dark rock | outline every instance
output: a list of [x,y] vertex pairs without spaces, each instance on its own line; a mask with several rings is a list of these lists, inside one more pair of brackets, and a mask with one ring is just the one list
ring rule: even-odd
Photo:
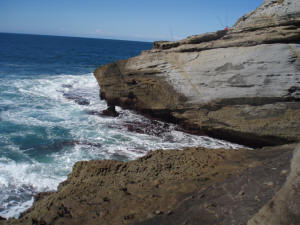
[[61,150],[65,148],[66,147],[72,147],[76,145],[87,145],[91,147],[94,147],[99,148],[103,145],[99,143],[93,143],[85,141],[73,140],[66,140],[64,141],[60,141],[49,144],[38,145],[36,146],[32,146],[32,149],[34,149],[34,151],[39,151],[52,152],[56,152]]
[[102,115],[112,117],[118,117],[119,115],[119,113],[115,110],[115,106],[109,106],[107,109],[102,111]]
[[76,103],[80,105],[89,105],[90,103],[91,102],[87,99],[81,96],[74,93],[64,93],[63,95],[66,99],[71,100],[72,100]]
[[104,197],[103,200],[105,202],[110,202],[109,198],[108,197]]
[[103,116],[103,113],[95,110],[89,110],[84,112],[87,113],[85,114],[98,116]]
[[72,85],[68,84],[63,84],[62,87],[67,88],[72,88]]
[[124,220],[130,220],[134,219],[134,214],[131,214],[124,216]]
[[132,121],[134,122],[128,121],[126,121],[120,125],[123,127],[126,127],[129,132],[133,132],[151,135],[160,136],[164,134],[165,133],[170,131],[169,125],[165,123],[163,123],[153,120],[145,122],[144,123],[142,122]]
[[0,216],[0,222],[2,220],[6,220],[6,218]]

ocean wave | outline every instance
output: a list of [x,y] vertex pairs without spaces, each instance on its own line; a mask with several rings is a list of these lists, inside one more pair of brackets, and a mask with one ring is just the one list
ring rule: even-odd
[[[99,90],[97,82],[92,74],[76,75],[63,75],[51,76],[34,76],[30,79],[20,79],[3,78],[0,87],[2,98],[0,116],[0,192],[3,197],[0,201],[0,216],[18,216],[20,212],[31,206],[33,195],[38,192],[55,190],[58,184],[65,179],[75,162],[82,160],[99,159],[131,160],[144,155],[150,150],[157,149],[176,149],[191,146],[201,146],[209,148],[239,148],[240,146],[211,138],[192,135],[182,132],[174,125],[158,121],[154,122],[129,110],[123,110],[117,107],[120,117],[114,118],[101,116],[101,113],[90,114],[86,111],[100,112],[106,108],[106,102],[99,100]],[[71,98],[66,98],[65,93],[74,94],[88,100],[90,104],[84,105],[80,104]]]

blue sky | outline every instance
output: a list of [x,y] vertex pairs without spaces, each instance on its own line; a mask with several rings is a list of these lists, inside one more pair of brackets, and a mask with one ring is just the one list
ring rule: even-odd
[[191,35],[214,31],[222,29],[227,25],[232,26],[238,18],[262,4],[263,0],[159,0],[70,0],[0,0],[0,32],[40,34],[71,36],[136,40],[143,40],[147,41],[160,40],[176,40]]

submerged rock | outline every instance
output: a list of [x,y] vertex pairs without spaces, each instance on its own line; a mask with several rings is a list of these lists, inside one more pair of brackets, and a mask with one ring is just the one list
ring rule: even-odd
[[102,111],[102,115],[107,116],[114,117],[118,117],[119,115],[120,114],[116,111],[115,106],[109,106],[107,109]]
[[71,100],[72,100],[79,105],[89,105],[90,103],[91,102],[87,99],[75,93],[64,93],[63,95],[66,99]]
[[300,24],[299,19],[300,7],[295,0],[265,1],[263,5],[254,11],[240,19],[235,26],[227,31],[192,36],[177,42],[155,42],[152,50],[144,52],[136,57],[105,65],[95,70],[94,74],[101,87],[101,96],[107,100],[108,104],[129,108],[154,117],[179,124],[185,129],[195,133],[202,134],[224,139],[253,147],[281,144],[300,141],[300,99],[299,95],[300,83]]

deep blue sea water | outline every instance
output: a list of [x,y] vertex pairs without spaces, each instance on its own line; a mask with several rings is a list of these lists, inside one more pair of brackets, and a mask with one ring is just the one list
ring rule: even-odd
[[148,150],[160,148],[164,149],[179,148],[186,146],[194,146],[234,148],[238,146],[226,142],[206,137],[200,137],[184,133],[178,130],[175,125],[151,121],[130,111],[117,108],[121,115],[116,118],[112,118],[100,116],[96,113],[106,108],[106,102],[99,99],[99,86],[91,73],[100,65],[138,55],[141,51],[152,48],[152,43],[97,39],[64,37],[12,34],[0,34],[0,215],[5,217],[16,216],[32,205],[33,195],[38,192],[55,190],[58,184],[65,179],[75,162],[82,160],[99,159],[108,159],[129,160],[144,155]]

